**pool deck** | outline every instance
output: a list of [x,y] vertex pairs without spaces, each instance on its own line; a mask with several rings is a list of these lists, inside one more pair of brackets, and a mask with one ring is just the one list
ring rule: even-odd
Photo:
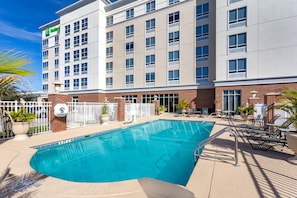
[[[119,182],[105,183],[85,183],[71,182],[36,174],[29,164],[30,159],[34,154],[36,150],[31,147],[103,131],[130,125],[119,122],[114,122],[107,125],[99,125],[82,128],[71,129],[62,132],[45,134],[34,136],[22,141],[9,140],[0,144],[0,182],[0,197],[40,197],[44,198],[51,197],[104,197],[117,198],[121,197],[126,198],[140,198],[144,197],[155,198],[162,197],[179,198],[202,197],[219,198],[226,197],[230,198],[271,197],[276,197],[297,198],[297,166],[287,162],[286,159],[293,156],[293,152],[286,147],[278,146],[269,151],[253,150],[245,138],[239,137],[239,149],[238,153],[239,161],[239,165],[235,166],[234,161],[228,160],[234,156],[234,137],[230,136],[230,133],[224,133],[211,143],[206,146],[201,157],[196,165],[188,183],[185,187],[147,178]],[[228,122],[222,119],[208,117],[204,118],[196,117],[175,117],[171,114],[163,114],[165,115],[136,120],[136,124],[157,119],[180,119],[200,121],[216,121],[212,134],[228,126]],[[32,178],[36,183],[22,191],[13,191],[12,188],[23,178]]]

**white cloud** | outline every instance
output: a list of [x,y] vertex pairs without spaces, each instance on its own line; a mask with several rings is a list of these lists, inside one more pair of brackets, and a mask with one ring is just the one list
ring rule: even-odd
[[32,32],[16,27],[13,26],[4,22],[5,21],[0,21],[0,25],[1,29],[0,34],[8,36],[16,39],[32,41],[33,42],[37,42],[37,43],[41,41],[41,33],[39,32]]

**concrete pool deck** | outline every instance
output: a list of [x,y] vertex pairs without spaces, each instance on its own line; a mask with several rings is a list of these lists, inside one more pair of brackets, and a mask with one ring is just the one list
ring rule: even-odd
[[[0,144],[0,177],[9,170],[4,180],[0,184],[0,197],[40,197],[44,198],[51,197],[109,197],[113,198],[124,197],[134,198],[151,197],[180,197],[184,198],[193,197],[206,197],[217,198],[226,197],[230,198],[241,197],[297,197],[297,166],[287,162],[286,159],[293,156],[292,151],[285,147],[278,146],[272,151],[253,150],[244,138],[239,137],[239,166],[234,166],[234,161],[227,160],[234,156],[234,137],[230,137],[230,133],[225,133],[220,136],[214,141],[206,146],[185,188],[184,187],[168,183],[146,178],[142,179],[108,183],[85,183],[71,182],[36,174],[29,164],[30,159],[34,154],[36,150],[31,147],[86,135],[93,133],[121,127],[129,126],[119,122],[115,122],[108,125],[99,125],[82,128],[70,129],[63,132],[43,134],[31,137],[27,140],[21,141],[8,140]],[[217,118],[179,117],[175,117],[171,114],[142,119],[138,119],[136,124],[157,119],[180,119],[200,121],[215,121],[216,125],[212,131],[212,134],[222,129],[228,125],[227,121]],[[15,192],[11,190],[23,177],[28,178],[33,178],[36,183],[32,186],[20,192]]]

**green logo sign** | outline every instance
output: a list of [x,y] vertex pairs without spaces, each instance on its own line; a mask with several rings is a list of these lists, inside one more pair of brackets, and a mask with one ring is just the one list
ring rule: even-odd
[[49,28],[48,27],[45,31],[45,35],[47,36],[50,36],[51,33],[55,32],[60,30],[60,28],[58,25],[57,27]]

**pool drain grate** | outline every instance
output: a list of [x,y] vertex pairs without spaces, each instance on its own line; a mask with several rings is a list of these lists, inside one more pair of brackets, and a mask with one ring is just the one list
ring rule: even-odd
[[21,192],[28,188],[33,187],[37,187],[41,185],[34,180],[30,178],[24,178],[22,179],[21,179],[9,185],[9,188],[14,191],[17,192]]

